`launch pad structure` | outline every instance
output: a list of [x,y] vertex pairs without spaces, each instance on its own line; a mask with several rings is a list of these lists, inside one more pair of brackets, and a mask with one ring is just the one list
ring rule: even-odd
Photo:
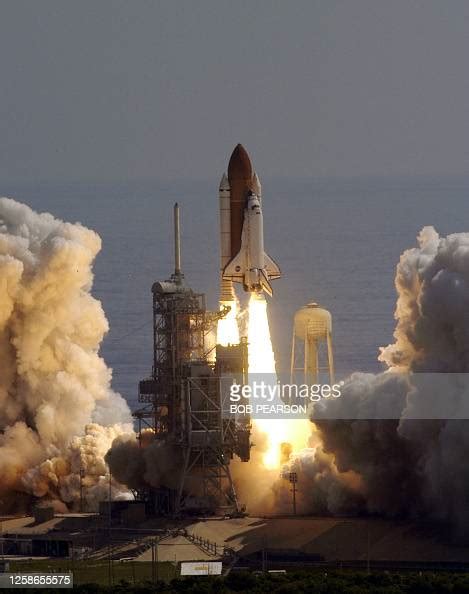
[[152,287],[153,303],[153,363],[151,377],[139,381],[139,400],[144,406],[132,414],[138,423],[138,437],[141,447],[145,447],[148,441],[167,446],[166,452],[174,452],[178,462],[171,485],[163,483],[157,487],[148,487],[139,495],[150,502],[156,514],[213,513],[218,510],[224,513],[238,513],[240,509],[230,471],[230,462],[236,454],[242,461],[248,461],[250,456],[250,417],[233,419],[222,413],[229,401],[229,385],[234,377],[242,384],[247,373],[247,342],[242,340],[239,344],[224,346],[215,344],[217,321],[229,312],[227,306],[216,312],[207,311],[204,294],[195,292],[185,284],[181,270],[179,208],[176,203],[174,209],[175,269],[169,280],[155,282]]

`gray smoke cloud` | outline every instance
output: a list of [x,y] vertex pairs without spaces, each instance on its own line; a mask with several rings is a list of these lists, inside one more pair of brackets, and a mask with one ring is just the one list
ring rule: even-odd
[[[111,389],[111,371],[99,355],[99,348],[108,324],[100,302],[91,295],[93,262],[102,244],[96,233],[78,224],[65,223],[48,214],[38,214],[25,205],[7,198],[0,198],[0,495],[5,507],[21,493],[74,506],[80,497],[80,469],[82,473],[82,486],[89,508],[107,493],[109,476],[104,457],[113,440],[122,433],[132,431],[130,412],[124,399]],[[113,489],[115,497],[129,496],[124,488],[114,482]]]
[[[451,526],[456,537],[466,537],[469,532],[469,474],[466,463],[469,446],[468,396],[456,379],[439,381],[435,375],[416,382],[415,378],[424,373],[462,374],[469,370],[469,232],[442,237],[431,227],[425,227],[418,236],[418,246],[403,253],[397,268],[395,283],[398,295],[395,316],[397,320],[393,344],[381,349],[379,359],[387,365],[387,371],[377,374],[354,373],[346,380],[341,397],[315,408],[313,417],[321,444],[316,449],[300,452],[292,458],[286,470],[296,469],[299,474],[299,493],[304,510],[316,513],[366,513],[416,518],[430,517]],[[285,480],[274,485],[277,503],[282,506],[287,496]],[[437,392],[439,397],[437,415],[428,415]]]
[[150,430],[142,431],[140,443],[134,434],[124,434],[117,437],[114,441],[111,448],[105,458],[113,474],[118,481],[134,489],[146,486],[150,486],[156,488],[163,487],[175,489],[179,486],[180,474],[183,464],[182,450],[167,442],[156,440],[154,433]]

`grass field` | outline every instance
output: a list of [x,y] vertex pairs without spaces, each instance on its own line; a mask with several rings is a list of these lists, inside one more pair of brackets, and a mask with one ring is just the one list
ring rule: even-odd
[[152,562],[126,562],[112,561],[111,568],[107,560],[103,561],[86,560],[74,561],[67,559],[47,560],[18,561],[10,562],[10,572],[42,572],[46,573],[59,572],[73,572],[75,584],[94,583],[103,585],[116,584],[122,581],[126,581],[132,584],[146,581],[159,580],[169,581],[177,577],[180,569],[172,563],[166,562],[155,563],[152,569]]

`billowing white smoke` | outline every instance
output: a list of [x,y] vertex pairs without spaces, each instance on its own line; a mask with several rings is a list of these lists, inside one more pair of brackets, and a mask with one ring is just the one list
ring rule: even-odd
[[[469,471],[466,464],[469,447],[468,392],[458,388],[461,376],[453,382],[446,376],[421,376],[420,373],[461,374],[469,371],[469,233],[454,234],[442,239],[432,227],[425,227],[418,237],[419,246],[401,255],[396,274],[397,301],[395,343],[381,350],[380,360],[387,364],[388,370],[380,374],[355,373],[345,383],[341,397],[315,409],[314,418],[322,443],[315,451],[305,450],[290,462],[299,472],[299,488],[303,505],[308,511],[336,513],[378,513],[392,516],[431,517],[451,525],[459,536],[467,536],[469,529]],[[442,405],[434,417],[430,413],[436,391]],[[285,486],[281,482],[276,487],[278,502],[285,498]],[[438,377],[447,378],[439,383]]]
[[[37,214],[27,206],[6,198],[0,198],[0,490],[3,501],[8,503],[8,495],[20,492],[72,504],[79,499],[81,468],[83,493],[90,503],[94,504],[106,480],[107,471],[104,456],[114,438],[122,432],[131,430],[129,409],[123,398],[110,389],[111,371],[99,355],[99,347],[108,326],[101,304],[90,293],[93,279],[92,264],[102,244],[96,233],[78,224],[65,223],[47,214]],[[117,483],[113,490],[119,491]]]

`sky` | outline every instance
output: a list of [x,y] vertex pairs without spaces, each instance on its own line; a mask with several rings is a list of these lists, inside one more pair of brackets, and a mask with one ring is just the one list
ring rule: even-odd
[[270,177],[431,176],[465,176],[469,162],[469,1],[417,0],[226,1],[88,0],[3,0],[0,23],[0,181],[113,181],[147,179],[208,179],[221,174],[234,145],[241,141],[253,156],[257,170]]

